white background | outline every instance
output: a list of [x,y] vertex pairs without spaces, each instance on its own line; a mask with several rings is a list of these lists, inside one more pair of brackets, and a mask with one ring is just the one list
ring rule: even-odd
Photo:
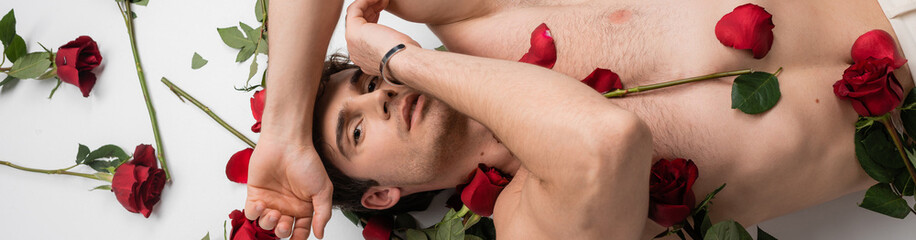
[[[234,86],[244,86],[250,61],[234,63],[237,51],[223,44],[215,29],[219,27],[237,26],[239,21],[258,27],[253,11],[254,0],[151,0],[148,7],[134,7],[138,17],[135,22],[137,42],[153,103],[157,111],[166,155],[174,182],[165,187],[161,200],[148,219],[124,210],[110,191],[87,191],[103,182],[82,178],[28,173],[0,166],[0,239],[199,239],[209,232],[214,239],[222,239],[222,224],[231,210],[242,208],[246,186],[228,181],[224,174],[225,163],[234,152],[248,147],[192,105],[179,101],[158,79],[166,77],[201,101],[250,138],[257,139],[257,135],[248,130],[253,122],[249,107],[250,94],[233,90]],[[154,139],[134,68],[126,28],[113,0],[0,0],[0,14],[15,8],[17,19],[17,31],[26,41],[30,52],[41,50],[36,41],[53,49],[81,35],[89,35],[98,42],[103,58],[101,66],[96,70],[98,81],[89,98],[83,98],[76,86],[63,84],[52,100],[46,98],[56,82],[52,81],[21,80],[17,85],[0,88],[0,159],[36,168],[55,169],[72,165],[79,142],[93,149],[105,144],[116,144],[131,153],[137,144],[154,144]],[[904,220],[893,219],[856,207],[864,193],[858,192],[828,203],[763,223],[763,228],[781,239],[915,239],[916,221],[912,216]],[[423,25],[405,22],[385,13],[381,21],[412,36],[425,47],[432,48],[441,44]],[[360,239],[360,231],[336,210],[328,228],[326,239]],[[329,52],[345,49],[341,21],[333,38]],[[190,61],[194,51],[199,53],[210,62],[198,71],[190,69]],[[427,212],[420,219],[432,220],[441,216],[439,212]],[[266,56],[258,58],[262,71],[266,65]],[[91,168],[80,166],[74,171],[91,172]],[[253,81],[260,80],[260,71]],[[431,208],[441,210],[435,203]]]

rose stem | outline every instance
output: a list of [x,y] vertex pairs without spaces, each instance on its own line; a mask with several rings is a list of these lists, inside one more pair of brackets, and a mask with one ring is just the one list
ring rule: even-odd
[[896,130],[888,118],[889,114],[886,114],[879,119],[879,120],[885,127],[890,135],[900,155],[906,166],[908,171],[915,182],[916,182],[916,171],[914,171],[914,167],[907,156],[905,152]]
[[689,78],[677,80],[654,84],[636,87],[628,89],[620,89],[604,93],[604,97],[608,98],[621,97],[629,93],[646,91],[693,82],[711,79],[722,78],[722,77],[735,76],[754,72],[751,70],[736,70],[738,71],[723,72]]
[[701,238],[700,238],[697,231],[690,225],[689,221],[686,220],[686,219],[682,222],[684,222],[684,230],[686,230],[687,234],[693,239],[703,239]]
[[[166,175],[166,180],[171,181],[170,172],[167,166],[159,132],[158,123],[154,109],[152,105],[146,84],[145,76],[142,69],[140,60],[139,58],[135,40],[131,12],[131,3],[128,1],[117,2],[119,9],[122,9],[121,14],[124,19],[126,25],[134,59],[141,88],[148,111],[158,152],[157,157]],[[121,8],[122,2],[125,7]]]
[[206,106],[184,91],[175,85],[167,79],[163,77],[161,81],[166,85],[174,92],[180,96],[187,99],[207,114],[218,123],[234,135],[243,141],[251,147],[254,148],[256,144],[224,121],[217,115],[213,112]]
[[0,161],[0,165],[6,165],[13,168],[25,171],[40,173],[53,174],[60,174],[76,176],[104,181],[111,182],[111,180],[99,175],[81,173],[66,171],[67,170],[75,166],[75,165],[71,167],[62,169],[52,170],[37,169],[20,166],[6,161]]
[[10,68],[4,68],[0,67],[0,71],[2,71],[6,72],[11,70],[11,66]]

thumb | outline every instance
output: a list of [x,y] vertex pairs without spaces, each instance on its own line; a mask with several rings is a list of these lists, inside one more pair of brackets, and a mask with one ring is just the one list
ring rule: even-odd
[[312,223],[312,229],[314,233],[317,238],[324,238],[324,230],[331,217],[332,211],[332,190],[327,190],[329,191],[324,191],[318,195],[313,200],[315,212]]

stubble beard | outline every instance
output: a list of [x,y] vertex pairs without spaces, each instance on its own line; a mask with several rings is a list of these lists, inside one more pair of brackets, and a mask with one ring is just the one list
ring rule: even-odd
[[411,185],[426,184],[446,175],[453,168],[460,159],[461,154],[468,142],[466,138],[469,118],[440,101],[431,101],[427,113],[427,134],[418,142],[408,142],[412,161],[408,161],[408,165],[403,168],[402,176],[407,176]]

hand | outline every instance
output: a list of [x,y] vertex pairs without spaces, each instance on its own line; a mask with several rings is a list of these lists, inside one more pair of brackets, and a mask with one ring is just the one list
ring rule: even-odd
[[363,72],[372,75],[379,76],[379,65],[384,55],[393,47],[399,44],[411,45],[419,47],[418,43],[406,35],[388,27],[377,24],[380,12],[387,7],[389,0],[357,0],[348,7],[346,19],[346,35],[347,45],[351,60],[362,69]]
[[253,220],[260,218],[259,223],[263,229],[272,229],[276,227],[275,232],[278,236],[283,238],[292,236],[292,240],[304,240],[308,238],[310,229],[314,229],[316,237],[323,238],[324,229],[331,216],[333,186],[314,147],[309,140],[306,144],[291,144],[287,141],[278,141],[265,134],[261,136],[252,156],[249,166],[248,187],[248,194],[245,206],[245,214],[248,219]]

